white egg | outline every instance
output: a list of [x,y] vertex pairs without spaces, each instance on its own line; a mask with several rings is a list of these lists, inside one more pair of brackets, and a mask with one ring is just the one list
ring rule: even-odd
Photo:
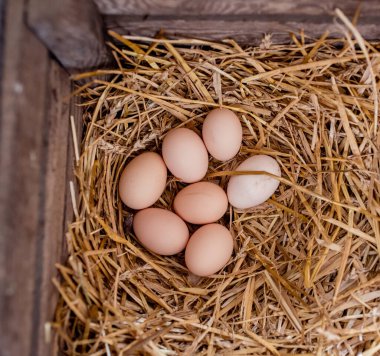
[[[230,178],[227,189],[228,200],[233,207],[240,209],[245,209],[257,206],[269,199],[279,186],[279,181],[276,179],[266,175],[235,175]],[[276,160],[269,156],[265,155],[257,155],[249,158],[243,162],[237,167],[236,171],[264,171],[280,177],[281,175],[281,170]]]

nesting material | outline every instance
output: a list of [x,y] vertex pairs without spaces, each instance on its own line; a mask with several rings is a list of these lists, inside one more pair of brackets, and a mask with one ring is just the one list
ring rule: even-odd
[[[268,39],[258,48],[242,47],[231,40],[217,43],[186,39],[172,40],[120,36],[111,32],[116,42],[110,44],[119,67],[80,75],[74,79],[91,78],[91,83],[76,90],[82,99],[84,111],[84,132],[76,174],[78,195],[74,203],[75,219],[67,232],[68,264],[58,266],[62,279],[53,280],[61,295],[54,323],[60,350],[68,355],[191,355],[324,354],[337,355],[378,354],[380,319],[380,206],[378,97],[380,61],[379,45],[366,43],[344,16],[338,13],[347,26],[341,39],[331,40],[291,36],[291,45],[272,45]],[[205,180],[217,183],[225,189],[238,164],[252,155],[265,154],[277,159],[282,171],[279,189],[266,203],[249,210],[229,209],[220,222],[230,230],[234,238],[234,253],[224,270],[208,279],[190,275],[184,264],[184,253],[168,257],[151,254],[137,242],[132,231],[133,211],[123,205],[118,195],[118,179],[126,163],[144,151],[160,152],[163,138],[171,128],[186,127],[200,134],[203,121],[209,111],[219,106],[235,111],[243,126],[243,144],[238,156],[226,162],[211,160]],[[171,209],[175,195],[184,185],[170,175],[168,184],[156,207]],[[239,174],[255,174],[259,172],[239,172]],[[98,79],[107,74],[108,80]]]

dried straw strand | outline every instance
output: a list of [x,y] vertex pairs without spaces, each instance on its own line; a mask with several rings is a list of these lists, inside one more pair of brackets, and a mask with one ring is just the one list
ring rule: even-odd
[[[268,36],[261,47],[242,47],[232,40],[217,43],[192,39],[172,39],[123,36],[111,31],[111,45],[118,67],[75,75],[74,79],[93,78],[92,82],[78,88],[74,94],[80,96],[84,110],[84,136],[77,157],[78,196],[70,184],[75,216],[67,234],[69,258],[65,265],[56,265],[62,278],[53,280],[61,296],[53,323],[48,325],[57,332],[58,346],[63,354],[74,355],[255,355],[259,354],[298,355],[376,355],[379,351],[380,303],[380,183],[378,118],[379,44],[366,42],[347,18],[337,9],[337,17],[345,24],[346,38],[328,39],[327,33],[315,40],[307,38],[303,32],[288,45],[272,45]],[[258,207],[243,211],[231,208],[220,222],[229,228],[234,237],[234,253],[226,268],[208,279],[188,274],[182,254],[168,258],[152,254],[137,243],[132,230],[133,212],[122,205],[117,192],[117,182],[122,169],[129,160],[145,150],[160,151],[162,139],[171,128],[184,126],[200,133],[203,120],[208,111],[216,107],[227,107],[241,118],[244,139],[242,149],[234,159],[222,164],[212,159],[206,179],[226,187],[230,175],[238,174],[265,174],[261,172],[235,172],[236,165],[253,154],[267,154],[275,158],[283,170],[279,188],[272,198]],[[165,192],[155,206],[171,209],[174,196],[184,185],[170,175]],[[97,78],[106,74],[113,79],[107,80]]]

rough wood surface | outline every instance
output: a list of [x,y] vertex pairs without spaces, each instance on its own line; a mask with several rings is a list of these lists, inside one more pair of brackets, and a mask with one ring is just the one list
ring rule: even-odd
[[0,138],[0,219],[1,233],[0,262],[1,266],[0,311],[2,356],[31,355],[31,351],[36,349],[37,334],[34,321],[37,317],[35,305],[35,286],[41,282],[36,270],[36,260],[42,233],[43,218],[41,211],[43,204],[42,183],[46,167],[43,134],[47,75],[48,71],[48,53],[42,45],[24,25],[22,21],[23,3],[18,0],[7,3],[6,15],[3,80],[2,85],[2,104]]
[[[294,15],[315,16],[324,15],[338,7],[349,15],[352,15],[359,3],[358,0],[281,0],[277,1],[259,0],[194,0],[190,1],[186,0],[94,0],[98,7],[100,12],[105,15],[133,15],[152,16],[170,15],[177,17],[184,15],[209,15],[213,16],[226,15],[233,15],[252,16],[270,14],[275,15],[279,15],[279,19]],[[380,7],[380,2],[377,0],[364,0],[362,11],[363,16],[370,16],[379,15]]]
[[71,178],[73,157],[70,143],[71,139],[69,118],[70,110],[70,85],[68,74],[54,61],[50,61],[48,77],[45,117],[45,134],[43,138],[46,143],[44,147],[46,166],[43,187],[43,211],[44,221],[42,235],[42,242],[39,246],[37,265],[37,274],[40,278],[35,287],[38,296],[35,305],[40,310],[36,315],[36,329],[38,327],[38,345],[37,350],[40,355],[47,355],[51,345],[46,345],[45,323],[52,321],[58,297],[56,289],[52,285],[52,277],[57,275],[55,264],[63,259],[66,254],[65,234],[67,230],[67,220],[71,220],[71,206],[66,200],[70,195],[68,189],[68,182]]
[[[260,43],[264,35],[270,33],[274,43],[289,42],[289,32],[298,32],[303,28],[308,36],[318,37],[328,30],[331,37],[336,37],[341,35],[338,27],[334,21],[334,8],[339,7],[348,17],[353,17],[359,4],[357,0],[340,1],[289,0],[275,1],[257,0],[224,0],[220,1],[204,0],[187,1],[183,0],[176,1],[146,0],[95,0],[101,13],[105,15],[105,24],[107,28],[125,34],[149,36],[153,36],[161,29],[169,36],[174,35],[218,40],[226,38],[233,38],[241,43],[250,44],[256,44]],[[358,28],[364,37],[370,40],[380,39],[380,1],[374,0],[366,0],[361,7],[361,15],[358,22]]]
[[30,0],[28,11],[28,22],[31,27],[64,67],[70,69],[86,69],[101,66],[107,63],[110,59],[108,50],[104,42],[102,20],[92,0]]
[[[283,23],[275,21],[266,21],[262,22],[254,20],[249,22],[239,20],[233,21],[219,19],[215,20],[201,20],[197,19],[179,20],[171,20],[153,19],[144,21],[136,20],[132,17],[128,16],[109,16],[105,19],[108,30],[109,28],[121,34],[154,37],[161,29],[167,38],[178,37],[195,38],[209,40],[222,40],[227,38],[231,38],[242,44],[251,45],[259,45],[263,40],[266,35],[270,34],[270,42],[276,44],[289,43],[289,33],[293,32],[297,34],[303,29],[308,37],[317,38],[321,36],[325,31],[329,31],[330,38],[340,38],[342,34],[337,26],[333,22],[315,23],[308,23],[306,27],[299,22],[288,21]],[[380,39],[380,27],[376,24],[360,24],[358,28],[363,37],[369,40],[376,40]],[[378,20],[380,24],[380,16]]]
[[5,17],[4,45],[1,53],[2,70],[0,116],[0,318],[0,356],[26,355],[43,356],[52,354],[52,344],[45,343],[45,323],[51,321],[56,304],[57,293],[51,282],[52,277],[57,275],[54,264],[62,259],[64,236],[67,226],[67,220],[71,220],[71,205],[67,198],[68,180],[72,178],[72,154],[71,132],[69,128],[70,96],[71,89],[68,74],[50,56],[47,50],[24,23],[25,0],[13,0],[7,2]]

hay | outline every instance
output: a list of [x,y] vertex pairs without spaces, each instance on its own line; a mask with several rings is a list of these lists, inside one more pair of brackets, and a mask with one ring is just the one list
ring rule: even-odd
[[[57,265],[62,278],[54,281],[61,295],[53,326],[57,333],[60,350],[65,354],[119,355],[227,355],[288,354],[375,355],[380,349],[380,262],[380,200],[378,110],[378,97],[380,61],[378,45],[365,42],[344,16],[337,13],[347,26],[346,38],[313,40],[302,36],[289,45],[271,45],[268,36],[259,48],[243,48],[230,39],[220,43],[186,39],[174,40],[121,36],[111,32],[118,46],[110,43],[119,68],[80,74],[73,79],[96,78],[77,90],[84,107],[84,135],[77,163],[78,195],[73,201],[75,218],[67,233],[69,257],[67,265]],[[221,222],[230,229],[234,237],[234,254],[226,267],[217,275],[205,279],[190,275],[184,266],[183,255],[164,257],[151,254],[136,242],[131,227],[133,212],[122,205],[117,193],[117,183],[121,170],[131,158],[146,150],[160,151],[163,136],[173,127],[186,126],[199,133],[206,113],[219,105],[235,111],[243,123],[244,139],[242,149],[236,158],[226,163],[211,160],[207,178],[225,187],[237,163],[254,154],[266,154],[278,159],[283,175],[279,189],[267,203],[247,211],[229,210]],[[184,185],[170,175],[166,190],[156,206],[170,209],[175,195]],[[95,79],[105,75],[111,80]],[[72,197],[76,196],[71,183]]]

